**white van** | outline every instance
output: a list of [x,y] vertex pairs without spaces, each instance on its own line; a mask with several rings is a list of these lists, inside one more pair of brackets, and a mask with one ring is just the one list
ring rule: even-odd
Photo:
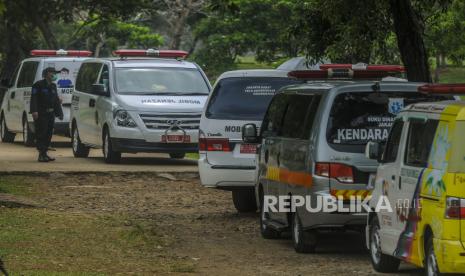
[[302,82],[301,80],[292,79],[287,76],[288,71],[282,70],[238,70],[223,73],[219,78],[216,83],[201,118],[199,136],[200,134],[199,145],[200,158],[198,162],[201,182],[203,186],[231,191],[234,204],[237,210],[241,212],[247,212],[256,210],[256,204],[254,190],[256,162],[255,158],[257,149],[256,145],[243,143],[241,133],[242,126],[248,123],[253,123],[259,127],[270,102],[272,98],[281,87]]
[[17,133],[23,133],[23,142],[26,146],[30,146],[34,145],[34,126],[32,116],[29,112],[32,86],[35,82],[42,79],[42,70],[48,67],[52,67],[59,72],[56,82],[59,97],[62,99],[62,107],[64,115],[63,121],[56,118],[54,132],[57,134],[68,135],[68,130],[72,92],[74,88],[75,79],[82,62],[92,55],[91,51],[63,50],[32,50],[31,53],[32,58],[28,58],[22,61],[16,70],[11,81],[6,81],[3,83],[9,87],[4,96],[0,110],[0,131],[2,142],[13,142]]
[[73,93],[70,129],[72,136],[72,148],[75,157],[87,157],[91,148],[102,148],[105,162],[110,163],[119,163],[122,153],[153,152],[168,153],[171,158],[183,158],[185,154],[198,152],[198,132],[201,113],[211,89],[210,83],[201,68],[197,64],[180,59],[187,56],[187,52],[172,50],[118,50],[114,52],[121,57],[99,59],[91,59],[84,62],[77,76],[77,84]]

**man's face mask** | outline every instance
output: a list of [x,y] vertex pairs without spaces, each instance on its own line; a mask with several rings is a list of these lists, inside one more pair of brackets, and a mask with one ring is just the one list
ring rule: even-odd
[[57,79],[57,74],[53,74],[52,77],[52,81],[56,81]]

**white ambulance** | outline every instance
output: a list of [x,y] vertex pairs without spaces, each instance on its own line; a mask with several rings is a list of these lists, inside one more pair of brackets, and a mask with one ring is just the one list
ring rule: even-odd
[[72,135],[72,148],[75,157],[87,157],[91,148],[102,148],[105,163],[120,163],[121,153],[155,152],[169,154],[171,158],[183,158],[185,153],[198,153],[198,132],[201,113],[211,89],[210,83],[202,70],[197,64],[184,60],[188,53],[176,50],[129,50],[114,51],[120,57],[91,59],[84,62],[78,74],[76,87],[73,93],[70,128]]
[[27,146],[32,146],[34,143],[34,126],[32,116],[29,112],[32,85],[37,81],[42,80],[42,70],[48,67],[53,67],[57,72],[55,84],[56,83],[59,96],[62,100],[62,107],[64,115],[63,120],[56,119],[54,132],[58,134],[68,135],[68,130],[72,92],[77,74],[82,62],[92,55],[91,51],[68,50],[31,50],[31,58],[24,59],[16,70],[11,80],[3,82],[8,88],[4,96],[0,110],[0,134],[3,142],[13,142],[17,133],[23,134],[23,143]]

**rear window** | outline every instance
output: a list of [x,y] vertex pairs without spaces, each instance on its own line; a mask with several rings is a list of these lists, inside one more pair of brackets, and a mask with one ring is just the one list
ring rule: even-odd
[[368,141],[384,142],[387,138],[391,127],[397,114],[408,105],[419,102],[429,102],[450,99],[445,97],[429,96],[412,92],[373,93],[363,92],[340,93],[334,100],[330,113],[327,129],[327,140],[329,144],[337,150],[351,152],[363,153],[365,146]]
[[301,83],[302,81],[286,78],[256,77],[248,77],[246,78],[229,78],[221,80],[216,86],[214,90],[206,111],[206,117],[211,119],[248,120],[253,120],[260,121],[262,120],[272,98],[282,87],[293,84]]
[[57,72],[57,78],[55,82],[56,83],[59,94],[72,94],[78,72],[83,61],[53,61],[55,62],[45,61],[45,68],[50,67],[54,68]]

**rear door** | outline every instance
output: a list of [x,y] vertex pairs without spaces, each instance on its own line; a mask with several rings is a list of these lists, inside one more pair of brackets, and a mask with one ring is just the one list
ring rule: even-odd
[[286,78],[258,77],[237,77],[235,78],[226,78],[219,81],[216,85],[207,105],[204,117],[201,122],[200,130],[202,135],[216,145],[217,150],[213,150],[207,151],[206,155],[209,163],[213,165],[241,167],[254,169],[256,165],[255,155],[256,151],[256,145],[246,144],[242,143],[242,136],[241,132],[243,124],[253,123],[260,127],[264,115],[272,98],[281,87],[299,82],[298,81]]
[[44,68],[49,67],[53,67],[57,72],[57,79],[55,82],[57,86],[57,91],[59,96],[62,100],[62,107],[64,115],[62,122],[69,122],[70,114],[70,110],[72,99],[72,93],[74,89],[77,75],[80,67],[82,63],[82,59],[74,59],[65,61],[55,60],[51,61],[45,60],[44,63],[45,63]]
[[380,92],[347,92],[338,94],[333,101],[327,127],[327,141],[330,147],[337,152],[333,162],[338,163],[338,174],[330,180],[331,190],[336,191],[336,195],[347,197],[354,196],[366,196],[370,190],[369,181],[376,171],[377,163],[365,157],[364,150],[368,141],[385,142],[396,115],[406,106],[414,103],[443,100],[446,98],[426,95],[415,92],[387,91]]
[[95,138],[95,126],[98,119],[96,111],[96,100],[98,96],[92,94],[91,88],[93,84],[97,83],[99,74],[102,67],[102,63],[91,62],[83,63],[79,71],[77,78],[73,101],[78,105],[78,110],[76,112],[77,116],[75,116],[77,123],[80,137],[83,142],[88,144],[97,145],[101,136]]

